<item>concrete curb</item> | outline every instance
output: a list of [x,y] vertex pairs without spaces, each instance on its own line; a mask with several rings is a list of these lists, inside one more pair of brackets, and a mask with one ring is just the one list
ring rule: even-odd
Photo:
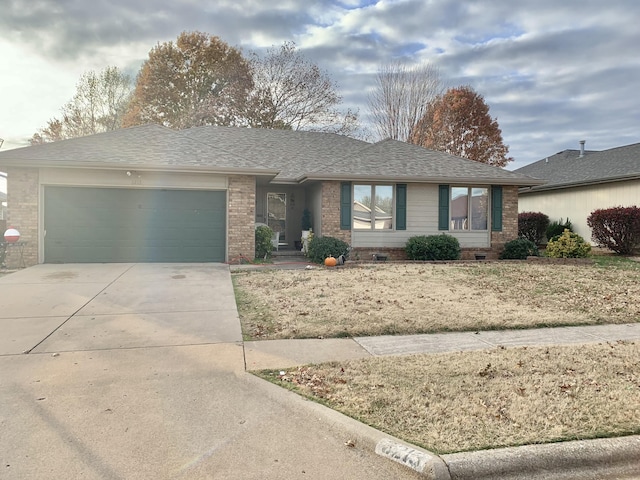
[[486,480],[499,478],[503,480],[600,480],[610,478],[628,479],[640,477],[640,435],[505,448],[452,454],[438,455],[389,435],[345,415],[246,372],[247,378],[258,385],[271,397],[281,402],[286,402],[290,408],[303,409],[334,431],[342,433],[346,441],[350,442],[354,448],[366,449],[400,464],[417,473],[422,478],[433,480]]
[[448,465],[451,480],[468,479],[484,480],[497,478],[511,480],[528,479],[532,480],[555,479],[585,479],[628,478],[640,476],[640,436],[621,437],[525,446],[454,454],[442,455],[442,460]]

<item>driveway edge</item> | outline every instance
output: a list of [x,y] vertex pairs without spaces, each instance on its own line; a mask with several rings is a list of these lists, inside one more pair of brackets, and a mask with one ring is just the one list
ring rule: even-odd
[[260,384],[267,394],[281,402],[287,403],[291,408],[304,409],[333,430],[343,434],[346,449],[350,447],[370,450],[381,456],[394,461],[430,480],[484,480],[499,478],[503,480],[551,480],[629,478],[631,474],[640,476],[640,435],[599,439],[563,442],[438,455],[389,435],[359,421],[246,372],[252,381]]

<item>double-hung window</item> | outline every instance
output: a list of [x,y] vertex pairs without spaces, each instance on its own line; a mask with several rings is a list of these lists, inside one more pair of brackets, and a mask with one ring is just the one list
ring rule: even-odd
[[450,230],[488,230],[488,199],[489,189],[482,187],[463,187],[455,186],[450,189],[451,194],[450,199]]
[[355,184],[353,187],[353,228],[360,230],[389,230],[394,228],[394,186],[381,184]]

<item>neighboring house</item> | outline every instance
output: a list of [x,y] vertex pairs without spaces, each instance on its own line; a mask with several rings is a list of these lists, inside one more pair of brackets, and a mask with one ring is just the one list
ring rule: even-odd
[[[255,245],[254,228],[257,223],[268,224],[280,233],[280,242],[291,248],[300,240],[303,209],[312,211],[314,235],[339,237],[351,245],[353,258],[371,258],[371,254],[384,252],[392,258],[403,258],[405,241],[411,236],[447,233],[457,237],[467,258],[478,250],[496,256],[505,242],[517,236],[517,188],[543,183],[523,175],[397,141],[388,140],[373,144],[334,134],[294,131],[216,127],[201,127],[178,131],[155,125],[146,125],[0,153],[0,169],[8,173],[9,218],[25,239],[24,258],[27,264],[61,262],[233,262],[242,257],[253,258]],[[457,205],[462,195],[473,200]],[[455,222],[450,210],[455,201]]]
[[591,230],[587,224],[587,219],[593,210],[621,206],[640,206],[640,143],[599,151],[585,151],[583,142],[579,150],[566,150],[516,170],[514,172],[545,180],[546,184],[522,188],[519,192],[519,212],[542,212],[549,216],[551,221],[570,220],[576,232],[587,240],[591,240]]

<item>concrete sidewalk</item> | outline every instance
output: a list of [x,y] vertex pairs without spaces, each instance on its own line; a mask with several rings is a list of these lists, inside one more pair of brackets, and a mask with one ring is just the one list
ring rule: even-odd
[[513,330],[469,332],[457,332],[430,334],[348,338],[340,339],[316,339],[252,341],[245,342],[245,354],[247,369],[252,370],[286,367],[304,364],[346,360],[376,356],[385,356],[468,351],[502,347],[560,345],[640,340],[640,322],[630,324],[565,327]]

